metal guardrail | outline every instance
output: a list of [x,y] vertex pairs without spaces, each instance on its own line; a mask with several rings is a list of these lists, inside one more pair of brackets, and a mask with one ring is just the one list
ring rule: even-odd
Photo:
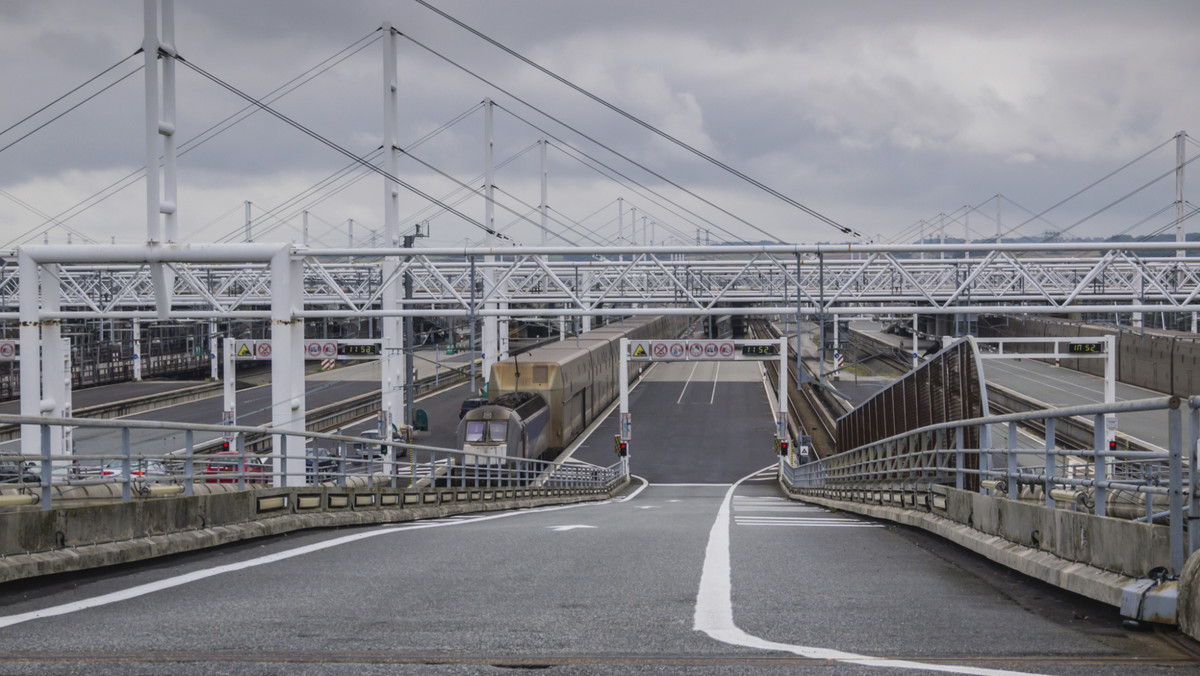
[[[520,458],[503,458],[396,441],[314,432],[242,426],[0,415],[0,423],[39,425],[42,451],[39,455],[0,454],[0,466],[17,467],[17,474],[0,486],[0,508],[35,504],[46,510],[79,499],[96,501],[112,494],[88,492],[90,486],[120,487],[120,501],[175,494],[192,496],[198,484],[231,484],[244,491],[261,487],[329,484],[344,485],[351,476],[395,487],[469,486],[474,487],[589,488],[608,489],[629,475],[625,460],[606,468]],[[122,429],[122,445],[118,452],[85,456],[50,453],[53,428],[63,426]],[[130,430],[134,429],[170,430],[184,434],[184,453],[149,454],[132,452]],[[197,454],[194,432],[234,433],[230,454]],[[252,453],[248,437],[281,435],[282,453]],[[310,441],[314,450],[320,440],[338,449],[335,456],[321,456],[318,451],[307,449]]]
[[[1108,515],[1109,500],[1120,495],[1136,495],[1144,503],[1138,520],[1166,520],[1169,532],[1172,574],[1179,574],[1189,553],[1200,550],[1200,472],[1195,471],[1200,434],[1200,396],[1189,397],[1190,429],[1185,446],[1181,398],[1162,397],[1108,404],[1092,404],[983,417],[924,426],[872,442],[834,456],[797,466],[781,462],[782,479],[799,490],[832,487],[870,488],[882,485],[904,485],[907,490],[931,492],[938,484],[963,489],[976,477],[979,493],[1004,495],[1011,500],[1022,499],[1022,486],[1031,494],[1040,491],[1045,507],[1090,508],[1099,516]],[[1163,411],[1170,443],[1167,452],[1109,450],[1103,434],[1105,414],[1138,411]],[[1055,421],[1074,416],[1091,416],[1098,432],[1090,449],[1072,450],[1059,448],[1055,438]],[[1046,430],[1043,448],[1017,448],[1017,425],[1040,420]],[[991,442],[991,425],[1009,425],[1008,448],[995,448]],[[965,442],[975,434],[980,441],[977,446]]]

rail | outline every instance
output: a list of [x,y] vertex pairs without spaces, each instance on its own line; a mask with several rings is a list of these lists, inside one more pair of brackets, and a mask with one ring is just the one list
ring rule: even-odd
[[[605,468],[521,458],[503,458],[397,441],[315,432],[241,426],[209,425],[147,421],[129,421],[0,415],[0,422],[40,426],[41,454],[0,453],[0,468],[8,468],[0,478],[0,508],[35,505],[44,510],[85,501],[130,500],[169,495],[193,496],[200,486],[225,485],[223,489],[251,490],[272,486],[345,485],[352,480],[403,488],[445,487],[609,489],[629,475],[625,461]],[[70,427],[122,429],[122,448],[112,453],[82,456],[50,452],[50,443],[56,427]],[[138,454],[132,451],[131,431],[144,429],[173,431],[183,436],[184,453]],[[197,454],[196,431],[234,435],[229,454]],[[280,435],[283,440],[280,453],[253,453],[246,439],[256,435]],[[326,456],[317,449],[319,440],[337,450]]]
[[[833,488],[863,489],[868,491],[881,486],[901,486],[904,491],[934,495],[938,485],[962,489],[977,477],[978,491],[990,495],[1002,494],[1010,500],[1041,500],[1045,507],[1092,511],[1098,516],[1111,516],[1144,521],[1165,521],[1168,527],[1171,573],[1178,575],[1188,554],[1200,548],[1200,528],[1187,528],[1200,514],[1196,449],[1200,439],[1200,396],[1187,399],[1190,410],[1190,432],[1185,445],[1181,398],[1161,397],[1108,404],[1092,404],[989,416],[929,425],[872,442],[830,457],[801,465],[781,463],[781,480],[801,492]],[[1104,414],[1162,410],[1170,439],[1167,452],[1109,451],[1103,435]],[[1099,431],[1090,450],[1061,449],[1055,441],[1055,421],[1074,416],[1090,416]],[[1016,425],[1039,420],[1046,430],[1043,448],[1017,448]],[[996,448],[991,444],[991,425],[1009,425],[1008,448]],[[972,448],[963,442],[972,430],[979,432],[979,446]],[[977,468],[967,459],[978,458]]]

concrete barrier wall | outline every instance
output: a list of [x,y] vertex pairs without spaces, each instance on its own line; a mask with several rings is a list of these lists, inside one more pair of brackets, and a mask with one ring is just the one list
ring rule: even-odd
[[1126,588],[1148,575],[1154,568],[1170,566],[1168,526],[1147,524],[1024,503],[936,485],[933,493],[887,486],[846,488],[798,489],[783,482],[782,486],[793,498],[925,529],[1022,573],[1079,594],[1120,608]]
[[192,497],[166,497],[42,509],[35,506],[13,509],[0,515],[0,582],[124,563],[307,528],[397,522],[457,514],[609,499],[625,482],[609,490],[578,488],[434,488],[417,490],[367,485],[365,481],[359,486],[314,486],[237,491],[233,486],[217,484]]

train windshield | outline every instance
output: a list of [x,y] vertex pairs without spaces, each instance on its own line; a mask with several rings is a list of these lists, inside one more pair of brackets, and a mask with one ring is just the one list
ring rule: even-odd
[[468,421],[465,434],[465,442],[481,442],[485,441],[502,442],[506,441],[506,421]]
[[490,441],[501,442],[505,441],[506,421],[493,421],[489,423],[489,429],[488,433]]
[[467,442],[479,442],[483,440],[486,428],[484,421],[468,421],[466,429],[465,440]]

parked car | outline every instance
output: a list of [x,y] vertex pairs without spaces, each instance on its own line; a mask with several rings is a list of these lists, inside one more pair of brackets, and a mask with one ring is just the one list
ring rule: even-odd
[[339,471],[339,456],[336,451],[332,449],[319,447],[314,450],[310,447],[306,452],[306,475],[312,478],[313,483],[324,482],[336,477]]
[[463,400],[463,401],[460,407],[459,415],[460,421],[468,411],[475,409],[487,404],[488,400],[487,398],[477,397],[479,398],[470,398]]
[[0,461],[0,483],[25,483],[40,482],[40,476],[36,471],[32,462],[12,460]]
[[[166,477],[172,474],[164,462],[159,460],[131,459],[130,464],[130,475],[144,477]],[[123,470],[123,459],[114,459],[106,462],[100,469],[99,475],[103,477],[121,477]]]
[[[237,483],[240,477],[240,456],[235,450],[213,454],[204,468],[203,474],[207,475],[205,479],[205,483]],[[268,483],[268,467],[262,458],[248,454],[245,460],[245,478],[247,483],[258,484]],[[197,461],[202,462],[205,458],[198,456]]]

